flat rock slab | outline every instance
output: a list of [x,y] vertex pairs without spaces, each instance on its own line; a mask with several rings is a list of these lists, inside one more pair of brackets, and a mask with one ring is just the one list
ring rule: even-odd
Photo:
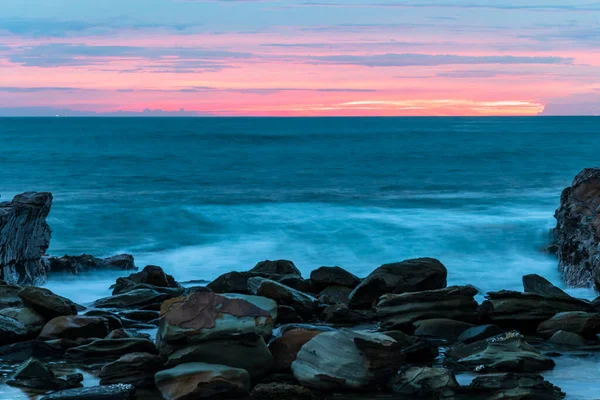
[[135,397],[136,388],[134,386],[127,384],[116,384],[114,385],[100,386],[72,389],[61,391],[44,396],[39,400],[133,400]]

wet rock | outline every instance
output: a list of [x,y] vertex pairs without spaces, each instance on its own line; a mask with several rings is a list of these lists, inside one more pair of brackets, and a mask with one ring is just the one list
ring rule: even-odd
[[126,254],[122,254],[102,259],[86,254],[78,256],[70,256],[66,255],[61,257],[43,257],[43,262],[49,273],[70,273],[76,275],[87,272],[101,270],[122,270],[126,271],[138,269],[135,265],[133,256]]
[[294,275],[301,276],[301,272],[297,268],[292,261],[284,260],[276,260],[274,261],[267,260],[259,262],[248,272],[259,273],[264,273],[280,275]]
[[522,279],[525,293],[534,293],[542,296],[549,297],[554,297],[568,299],[572,299],[572,297],[551,283],[546,279],[536,274],[532,274],[528,275],[524,275]]
[[459,400],[478,400],[482,399],[495,400],[558,400],[562,399],[566,396],[559,388],[544,380],[542,376],[534,374],[524,374],[506,373],[504,374],[489,375],[476,377],[470,385],[461,391],[460,395],[456,397]]
[[133,385],[125,384],[117,384],[113,385],[88,387],[75,389],[71,389],[57,392],[44,396],[39,400],[134,400],[136,391],[136,389]]
[[114,361],[103,366],[99,375],[101,385],[120,384],[131,384],[137,388],[150,387],[154,387],[154,379],[155,373],[162,369],[165,364],[164,358],[150,353],[131,353],[125,355]]
[[523,332],[535,332],[535,328],[542,322],[551,318],[557,314],[562,312],[577,311],[593,311],[592,306],[588,303],[581,300],[572,298],[570,299],[555,297],[547,297],[532,293],[523,293],[511,291],[501,291],[497,292],[489,292],[486,296],[488,300],[482,304],[480,311],[482,319],[499,326],[517,329]]
[[353,308],[371,308],[379,299],[379,297],[385,294],[399,294],[409,292],[415,292],[445,288],[446,286],[447,270],[439,261],[431,258],[422,258],[418,259],[407,260],[397,263],[387,264],[383,265],[375,270],[356,287],[350,296],[350,306]]
[[472,343],[492,337],[500,335],[505,332],[499,327],[495,325],[487,324],[489,325],[482,325],[473,327],[466,330],[460,334],[457,340],[460,342],[467,344]]
[[311,272],[310,279],[319,290],[322,290],[330,286],[339,286],[352,288],[352,289],[359,285],[361,281],[361,279],[340,267],[329,267],[323,266]]
[[16,307],[22,307],[23,303],[21,299],[18,294],[22,289],[22,287],[18,285],[10,284],[0,280],[0,310],[7,308]]
[[230,299],[238,299],[243,300],[256,306],[268,312],[275,321],[278,316],[278,311],[279,307],[277,303],[273,300],[265,297],[260,296],[241,294],[232,293],[228,294],[222,294],[223,297]]
[[22,362],[32,357],[41,358],[62,356],[61,355],[65,352],[61,350],[57,350],[43,341],[39,340],[29,340],[21,342],[15,343],[8,345],[0,346],[0,359],[4,361],[17,362]]
[[596,339],[596,335],[600,333],[600,314],[596,313],[578,312],[563,312],[565,313],[560,313],[548,320],[543,322],[538,326],[537,331],[542,337],[549,337],[560,330],[574,333],[589,339]]
[[115,313],[110,311],[97,309],[87,311],[84,315],[87,316],[94,316],[101,317],[105,318],[108,322],[110,332],[117,329],[123,328],[123,322],[121,318]]
[[272,370],[274,366],[274,360],[263,338],[256,335],[244,335],[232,339],[212,340],[193,345],[187,346],[176,351],[169,355],[167,363],[168,368],[187,363],[196,362],[202,362],[227,366],[247,370],[253,380],[268,375]]
[[543,355],[536,349],[525,341],[524,337],[514,332],[511,332],[467,345],[458,345],[451,348],[446,352],[446,356],[456,360],[459,364],[478,372],[534,372],[552,369],[555,364],[552,359]]
[[250,377],[247,371],[226,366],[203,363],[188,363],[179,365],[173,368],[158,372],[155,377],[155,382],[162,395],[165,400],[184,400],[208,398],[227,398],[242,397],[248,395],[250,388]]
[[301,315],[312,315],[317,311],[319,304],[317,299],[311,296],[269,279],[256,277],[248,279],[248,289],[252,294],[272,299],[279,304],[291,306]]
[[64,338],[68,339],[87,338],[104,338],[109,332],[108,322],[104,317],[76,316],[65,316],[57,317],[49,321],[44,327],[39,336],[41,340],[48,340]]
[[384,329],[397,329],[404,330],[409,325],[416,321],[427,319],[444,318],[467,322],[476,322],[478,318],[477,309],[478,305],[474,298],[478,290],[470,286],[453,286],[447,288],[409,293],[382,296],[377,305],[377,313]]
[[24,325],[15,319],[3,316],[0,316],[0,345],[10,344],[21,341],[26,340],[28,332]]
[[98,339],[94,338],[79,338],[75,339],[56,339],[44,341],[42,342],[55,350],[56,352],[60,352],[61,356],[64,356],[65,352],[69,349],[89,344]]
[[172,276],[165,273],[162,268],[158,266],[148,265],[140,272],[132,274],[127,277],[118,278],[114,287],[112,294],[114,295],[126,292],[133,289],[136,285],[145,284],[157,287],[174,288],[181,288],[181,285],[178,284]]
[[19,294],[19,296],[26,305],[34,310],[48,320],[60,316],[75,315],[78,313],[78,309],[77,305],[68,299],[55,294],[47,289],[30,286],[24,288]]
[[48,390],[61,390],[80,387],[83,380],[83,374],[73,374],[62,378],[56,377],[54,373],[45,365],[39,360],[34,358],[30,358],[20,365],[10,379],[6,383],[11,386],[23,387],[35,389]]
[[277,338],[280,337],[287,332],[297,329],[311,330],[323,332],[333,332],[338,329],[325,325],[318,325],[299,323],[295,323],[293,324],[286,324],[279,327],[273,331],[273,335]]
[[88,344],[68,349],[65,354],[66,358],[79,359],[89,359],[93,358],[110,359],[117,359],[125,354],[132,353],[147,353],[156,354],[157,352],[155,345],[152,341],[141,339],[97,339]]
[[308,389],[301,386],[283,383],[270,383],[268,384],[259,384],[254,387],[250,394],[250,399],[253,400],[319,400],[319,398]]
[[583,337],[575,333],[559,330],[552,335],[548,341],[553,344],[565,346],[570,346],[579,347],[591,344],[590,342]]
[[152,289],[143,288],[132,290],[127,292],[97,300],[93,303],[94,307],[101,308],[137,308],[155,305],[159,306],[166,300],[167,300],[173,297],[168,294],[162,293]]
[[277,318],[276,322],[279,324],[302,323],[303,319],[299,315],[296,310],[292,307],[286,306],[277,306]]
[[125,339],[136,338],[141,339],[152,340],[149,334],[139,332],[134,329],[117,329],[110,332],[104,339]]
[[369,310],[355,310],[351,309],[345,304],[338,304],[329,306],[323,310],[320,317],[324,322],[338,326],[353,326],[378,320],[376,313]]
[[32,309],[28,307],[22,306],[24,307],[12,308],[7,308],[0,310],[0,315],[14,319],[21,323],[27,331],[27,337],[33,337],[37,336],[47,321],[39,314]]
[[329,286],[320,292],[318,299],[321,303],[326,304],[344,304],[348,305],[350,300],[349,301],[349,296],[353,289],[348,287],[340,286]]
[[474,327],[474,325],[460,321],[438,318],[440,319],[434,319],[422,320],[415,322],[415,330],[414,335],[418,336],[443,339],[451,343],[456,342],[461,334],[467,330]]
[[[230,298],[214,293],[203,293],[197,292],[185,297],[181,297],[165,301],[162,306],[157,338],[157,345],[163,354],[168,354],[173,350],[170,345],[182,346],[213,339],[223,339],[234,335],[251,334],[267,337],[271,335],[274,318],[268,311],[248,301],[238,298]],[[264,303],[273,304],[274,302],[264,299]],[[276,303],[271,307],[276,311]]]
[[292,371],[296,379],[305,387],[321,390],[356,390],[379,386],[386,383],[402,363],[404,356],[397,342],[385,335],[365,332],[357,332],[344,329],[333,332],[326,332],[316,336],[304,345],[298,353],[296,359],[292,364]]
[[454,394],[454,389],[458,388],[459,385],[453,372],[449,370],[441,368],[415,367],[410,367],[394,377],[390,382],[390,386],[393,392],[409,396],[431,398]]
[[160,311],[150,310],[131,310],[129,311],[124,311],[119,314],[122,317],[126,319],[138,321],[147,322],[158,319],[160,315]]
[[600,282],[600,256],[599,252],[600,234],[600,219],[599,215],[600,205],[600,169],[594,168],[586,168],[575,177],[572,185],[564,190],[561,195],[560,205],[555,214],[557,224],[554,233],[558,249],[557,253],[559,260],[559,268],[567,285],[574,287],[581,287],[598,286]]
[[49,247],[51,234],[51,230],[46,221],[52,202],[52,194],[45,192],[27,192],[14,197],[12,202],[0,202],[0,279],[9,283],[38,284],[43,284],[47,278],[46,270],[41,260],[42,256]]
[[421,338],[409,335],[401,331],[387,331],[383,333],[392,338],[401,346],[403,354],[405,355],[405,361],[409,363],[421,363],[430,361],[436,359],[439,355],[438,347],[428,341]]
[[274,359],[274,363],[276,371],[285,372],[289,371],[298,354],[303,345],[319,334],[323,333],[323,331],[303,329],[292,329],[284,333],[278,338],[273,341],[269,344],[269,349]]

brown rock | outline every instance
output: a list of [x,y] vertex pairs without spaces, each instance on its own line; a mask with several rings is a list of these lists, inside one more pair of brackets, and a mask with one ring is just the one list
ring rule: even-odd
[[316,336],[324,332],[321,331],[298,329],[294,329],[283,333],[282,336],[276,339],[269,344],[269,349],[271,352],[275,361],[275,370],[283,372],[289,371],[291,366],[302,346]]
[[104,338],[109,332],[108,321],[102,317],[76,316],[60,316],[49,321],[42,330],[39,336],[40,339],[45,340],[59,339],[63,338],[67,339],[88,338]]

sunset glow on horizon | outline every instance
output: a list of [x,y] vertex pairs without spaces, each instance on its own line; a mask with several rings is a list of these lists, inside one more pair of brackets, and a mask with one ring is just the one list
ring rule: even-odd
[[138,0],[116,1],[66,0],[49,2],[45,0],[4,0],[0,23],[0,115],[140,115],[356,116],[561,115],[600,115],[600,2],[542,0],[526,2],[508,1],[386,1],[377,3],[360,0],[330,0],[325,2],[237,0]]

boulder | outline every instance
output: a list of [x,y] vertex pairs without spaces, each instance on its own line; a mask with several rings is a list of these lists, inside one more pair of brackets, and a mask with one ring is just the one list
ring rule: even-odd
[[12,202],[0,202],[0,279],[9,283],[38,284],[43,284],[47,278],[46,270],[41,260],[42,256],[49,247],[51,235],[51,230],[46,221],[52,202],[52,194],[45,192],[27,192],[14,197]]
[[0,345],[4,345],[22,341],[27,340],[28,332],[24,325],[18,321],[10,317],[0,316]]
[[393,392],[407,396],[429,398],[444,397],[449,394],[454,394],[454,389],[458,388],[459,385],[453,372],[447,369],[441,368],[415,367],[410,367],[392,378],[389,384]]
[[166,367],[170,368],[181,364],[197,362],[202,362],[227,366],[246,370],[250,375],[252,379],[263,377],[272,371],[274,364],[273,357],[262,337],[254,334],[229,339],[205,341],[197,344],[184,347],[176,351],[169,355]]
[[324,266],[312,271],[310,277],[311,280],[318,290],[322,290],[330,286],[337,286],[348,287],[353,289],[360,284],[361,279],[342,268],[336,266],[334,267],[328,267]]
[[125,384],[116,384],[112,385],[87,387],[75,389],[64,390],[46,395],[40,398],[40,400],[134,400],[135,398],[136,389],[133,385]]
[[447,342],[452,343],[456,342],[459,336],[467,330],[474,327],[474,325],[460,321],[448,319],[439,318],[435,319],[422,320],[415,322],[415,328],[414,335],[416,336],[440,339],[446,340]]
[[256,306],[268,312],[275,321],[278,317],[278,313],[279,307],[277,303],[273,300],[265,297],[246,294],[230,293],[226,294],[222,294],[223,297],[230,299],[238,299],[243,300]]
[[269,345],[269,350],[273,356],[275,369],[280,372],[286,372],[290,370],[292,364],[295,360],[302,346],[316,336],[324,332],[318,330],[300,329],[292,329],[284,333],[278,338],[272,341]]
[[24,307],[7,308],[0,310],[0,315],[14,319],[21,323],[27,331],[27,336],[32,337],[37,336],[42,329],[46,322],[46,320],[39,314],[31,308],[23,306]]
[[390,337],[378,333],[357,332],[344,329],[333,332],[325,332],[314,337],[301,348],[291,368],[295,378],[305,387],[321,390],[358,390],[385,385],[398,369],[404,358],[399,345]]
[[126,254],[122,254],[102,259],[86,254],[78,256],[70,256],[66,255],[61,257],[52,257],[46,256],[42,258],[43,263],[49,273],[70,273],[76,275],[87,272],[101,270],[121,270],[126,271],[138,269],[135,265],[133,256]]
[[583,337],[575,333],[570,332],[561,330],[559,330],[552,335],[548,341],[553,344],[563,346],[569,346],[580,347],[585,346],[591,343]]
[[524,292],[529,293],[534,293],[542,296],[549,297],[554,297],[568,299],[572,299],[572,297],[551,283],[546,279],[536,274],[525,275],[522,279],[524,288]]
[[164,301],[173,297],[169,294],[162,293],[152,289],[144,288],[136,289],[119,294],[99,299],[93,303],[94,307],[101,308],[137,308],[153,306],[159,307]]
[[409,325],[416,321],[427,319],[444,318],[467,322],[476,322],[478,318],[477,309],[478,305],[474,298],[478,291],[470,286],[453,286],[447,288],[410,293],[383,295],[377,305],[377,313],[384,329],[399,329],[404,330]]
[[582,311],[593,312],[591,304],[581,300],[572,298],[570,299],[555,297],[548,297],[533,293],[524,293],[504,290],[497,292],[489,292],[486,296],[488,300],[483,303],[480,308],[480,313],[482,320],[503,327],[517,329],[523,332],[535,332],[535,328],[542,322],[551,318],[555,315],[562,312],[577,311]]
[[284,383],[269,383],[267,384],[259,384],[254,387],[250,394],[250,400],[320,400],[320,396],[319,398],[308,389],[301,386]]
[[131,353],[122,356],[117,360],[103,366],[99,375],[101,385],[120,384],[131,384],[137,388],[154,387],[154,377],[157,372],[164,368],[165,362],[164,358],[151,353]]
[[277,317],[276,322],[279,324],[283,324],[302,323],[303,319],[299,315],[296,310],[292,307],[282,305],[277,307]]
[[469,386],[461,390],[462,393],[455,398],[459,400],[478,400],[482,399],[491,400],[558,400],[565,398],[565,394],[559,388],[544,380],[542,376],[535,374],[525,374],[506,373],[481,376],[476,377]]
[[557,253],[559,260],[559,268],[567,285],[574,287],[581,287],[600,286],[600,245],[600,168],[586,168],[575,177],[571,186],[563,190],[560,201],[560,205],[554,214],[557,222],[554,232],[557,248]]
[[38,340],[26,340],[28,341],[19,342],[7,345],[0,346],[0,359],[5,362],[22,362],[32,357],[40,358],[55,357],[59,357],[64,354],[64,350],[58,350],[44,341]]
[[473,327],[468,329],[461,333],[457,339],[460,342],[467,344],[473,343],[482,340],[495,336],[503,334],[504,332],[501,328],[495,325],[487,324],[489,325],[482,325]]
[[318,299],[321,303],[333,305],[334,304],[349,304],[349,296],[353,289],[348,287],[340,286],[329,286],[320,292]]
[[402,352],[405,356],[405,361],[409,363],[422,363],[431,361],[437,358],[439,355],[438,347],[429,341],[422,338],[409,335],[401,331],[387,331],[383,333],[398,342],[402,349]]
[[156,320],[160,317],[160,312],[155,310],[126,310],[119,313],[119,316],[127,320],[131,320],[145,322],[150,322]]
[[73,388],[80,387],[83,380],[83,375],[78,373],[69,375],[64,377],[56,377],[54,373],[45,365],[40,361],[34,358],[30,358],[20,365],[15,372],[6,383],[11,386],[35,389],[44,391],[53,390],[63,390]]
[[95,358],[111,360],[117,359],[126,354],[131,353],[145,353],[156,354],[157,350],[153,342],[149,340],[133,338],[135,339],[97,339],[88,344],[75,347],[68,349],[65,354],[65,358],[80,359],[91,359]]
[[75,315],[78,313],[78,309],[77,305],[68,299],[55,294],[47,289],[30,286],[19,292],[19,296],[26,305],[34,310],[48,320],[60,316]]
[[[245,334],[255,334],[265,337],[269,337],[272,331],[274,318],[270,312],[250,302],[240,298],[230,298],[214,293],[204,292],[195,292],[185,297],[181,297],[165,301],[161,308],[161,316],[157,336],[157,344],[162,354],[168,354],[174,350],[170,345],[182,346],[214,339],[222,339],[233,336]],[[262,302],[266,304],[274,304],[265,298]],[[276,310],[276,306],[271,306]]]
[[162,268],[158,266],[148,265],[140,272],[131,274],[127,277],[118,278],[114,287],[112,294],[114,295],[126,292],[133,289],[136,285],[145,284],[157,287],[174,288],[181,288],[181,285],[178,284],[172,276],[165,273]]
[[119,315],[113,312],[105,310],[99,309],[88,310],[84,315],[87,316],[94,316],[101,317],[105,318],[108,322],[110,331],[117,329],[123,328],[123,322]]
[[173,368],[158,372],[155,376],[155,382],[162,395],[165,400],[185,400],[209,398],[226,398],[243,397],[247,395],[250,389],[250,377],[247,371],[240,369],[219,365],[203,363],[189,363],[179,365]]
[[406,260],[401,262],[383,265],[375,270],[356,287],[350,295],[350,306],[353,308],[371,308],[383,294],[399,294],[409,292],[415,292],[446,288],[447,270],[438,260],[430,258],[420,258],[416,259]]
[[555,364],[552,359],[543,355],[536,349],[525,341],[524,337],[517,333],[510,332],[505,334],[467,345],[457,345],[446,351],[446,356],[457,361],[459,364],[471,369],[476,372],[535,372],[547,370],[553,368]]
[[81,316],[77,315],[75,316],[62,316],[54,318],[47,323],[42,330],[39,336],[40,340],[49,340],[65,338],[67,339],[88,338],[104,338],[109,332],[109,327],[107,319],[102,317]]
[[313,315],[317,311],[319,304],[318,300],[314,297],[269,279],[257,277],[248,279],[248,289],[252,294],[272,299],[279,304],[291,306],[301,315]]
[[18,285],[10,284],[0,280],[0,310],[7,308],[16,307],[22,307],[23,303],[21,299],[18,294],[22,289],[22,287]]
[[596,335],[600,333],[600,313],[589,313],[580,311],[578,312],[566,312],[557,314],[549,320],[543,322],[538,326],[537,331],[542,337],[550,337],[560,330],[574,333],[588,339],[596,339]]
[[136,338],[141,339],[152,340],[149,334],[139,332],[134,329],[125,329],[121,328],[121,329],[112,330],[104,339],[125,339]]
[[259,273],[264,273],[280,275],[294,275],[301,276],[301,273],[292,261],[284,260],[276,260],[274,261],[266,260],[258,263],[248,272]]
[[332,305],[324,309],[320,316],[320,319],[329,324],[340,326],[353,326],[378,320],[376,313],[369,310],[355,310],[351,309],[345,304],[338,304]]

